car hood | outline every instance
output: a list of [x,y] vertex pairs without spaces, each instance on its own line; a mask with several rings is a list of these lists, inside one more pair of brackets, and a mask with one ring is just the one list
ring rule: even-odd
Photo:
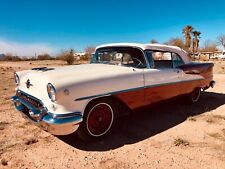
[[87,83],[93,80],[100,79],[111,78],[117,76],[128,74],[132,72],[133,72],[133,68],[115,65],[103,64],[82,64],[80,65],[65,66],[61,67],[48,68],[41,70],[35,70],[29,71],[27,75],[26,74],[26,79],[33,79],[32,76],[41,79],[46,79],[46,82],[51,83],[57,88],[65,87],[73,85],[76,83],[83,83],[87,82]]

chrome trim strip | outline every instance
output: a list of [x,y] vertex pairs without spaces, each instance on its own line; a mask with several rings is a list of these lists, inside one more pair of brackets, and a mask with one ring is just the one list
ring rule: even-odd
[[205,78],[200,78],[196,79],[193,79],[180,81],[172,82],[165,83],[159,84],[149,85],[141,87],[127,89],[118,91],[111,92],[100,94],[89,96],[78,98],[73,101],[79,101],[88,99],[100,97],[105,96],[109,96],[111,95],[123,93],[137,90],[142,89],[157,87],[168,85],[170,85],[180,83],[195,81],[199,80],[203,80]]
[[122,93],[127,92],[133,91],[141,89],[143,89],[143,87],[136,87],[138,88],[134,88],[118,91],[112,92],[100,94],[96,95],[88,96],[80,98],[75,99],[74,101],[79,101],[88,99],[93,98],[105,96],[109,96],[109,95]]
[[55,118],[59,118],[57,119],[63,118],[67,118],[77,116],[82,116],[82,113],[80,112],[76,112],[65,114],[56,114],[49,112],[48,113],[49,115]]
[[42,120],[44,122],[48,124],[59,125],[61,124],[72,123],[78,124],[82,122],[82,116],[79,115],[73,116],[62,118],[54,118],[48,114],[44,116]]
[[182,81],[170,82],[160,84],[148,85],[143,88],[146,88],[161,87],[162,86],[171,85],[179,83],[190,82],[199,80],[203,80],[205,78],[199,78],[197,79],[183,80]]

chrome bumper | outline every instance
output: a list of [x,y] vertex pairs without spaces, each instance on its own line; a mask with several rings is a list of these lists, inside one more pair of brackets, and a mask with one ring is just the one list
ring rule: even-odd
[[25,100],[17,96],[13,96],[12,99],[17,110],[21,112],[23,116],[24,117],[28,119],[35,124],[44,130],[49,132],[54,135],[67,135],[72,133],[76,131],[83,119],[81,113],[78,112],[66,114],[55,114],[50,112],[45,108],[40,109],[36,108]]

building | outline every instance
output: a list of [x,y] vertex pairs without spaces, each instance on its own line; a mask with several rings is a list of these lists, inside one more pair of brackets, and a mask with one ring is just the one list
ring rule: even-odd
[[87,54],[84,52],[77,52],[73,54],[75,55],[74,56],[76,60],[79,60]]

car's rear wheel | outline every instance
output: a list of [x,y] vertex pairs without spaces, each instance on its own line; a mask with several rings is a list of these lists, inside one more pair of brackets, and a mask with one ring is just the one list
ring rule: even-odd
[[98,100],[91,102],[87,107],[84,113],[83,121],[79,127],[77,132],[78,134],[81,138],[82,139],[87,141],[91,139],[99,139],[107,135],[111,130],[116,118],[116,109],[112,101],[108,99],[98,99]]
[[189,95],[189,99],[191,103],[197,103],[199,101],[201,94],[201,88],[197,88],[193,90]]

